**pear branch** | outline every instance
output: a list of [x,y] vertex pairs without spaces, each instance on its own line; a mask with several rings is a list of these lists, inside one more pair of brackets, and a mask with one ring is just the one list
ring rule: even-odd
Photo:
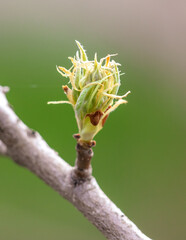
[[[151,240],[141,232],[132,221],[128,219],[125,215],[105,194],[98,185],[94,177],[92,177],[90,171],[87,178],[85,176],[83,182],[78,180],[83,178],[76,173],[82,170],[78,162],[75,167],[72,167],[61,158],[58,155],[53,149],[51,149],[38,133],[27,127],[18,117],[11,108],[6,98],[5,94],[8,90],[8,88],[0,87],[0,153],[7,155],[16,163],[26,168],[35,174],[56,191],[63,197],[69,201],[93,224],[100,230],[107,239],[114,240]],[[82,158],[82,150],[80,154],[78,151],[77,159],[81,156]],[[85,155],[87,152],[83,150]]]

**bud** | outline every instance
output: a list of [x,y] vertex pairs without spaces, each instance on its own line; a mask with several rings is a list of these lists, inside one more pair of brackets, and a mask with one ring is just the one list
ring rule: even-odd
[[111,61],[110,59],[112,55],[108,55],[104,58],[101,58],[99,62],[98,62],[96,53],[93,61],[89,61],[85,51],[80,43],[76,41],[79,50],[74,58],[69,57],[72,63],[72,67],[68,70],[66,68],[58,66],[57,70],[61,75],[70,79],[71,87],[70,89],[67,85],[63,86],[63,89],[69,101],[48,102],[49,104],[68,103],[72,105],[74,109],[80,136],[80,141],[91,142],[96,134],[102,129],[107,118],[112,111],[113,111],[121,104],[127,103],[127,101],[123,100],[131,91],[122,96],[117,95],[120,84],[120,77],[121,75],[118,69],[119,64],[113,60]]

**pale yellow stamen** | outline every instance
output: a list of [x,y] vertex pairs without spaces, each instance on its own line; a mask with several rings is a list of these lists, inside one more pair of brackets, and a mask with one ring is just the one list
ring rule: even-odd
[[106,61],[105,66],[108,67],[110,60],[110,56],[108,55],[106,59]]
[[47,102],[47,104],[69,104],[73,106],[73,104],[69,101],[49,101],[51,102]]
[[74,77],[74,72],[70,72],[70,71],[63,67],[59,67],[61,66],[57,67],[57,71],[63,76],[65,77],[69,77],[70,81],[70,82],[72,86],[76,91],[81,91],[75,86]]
[[100,64],[102,64],[104,60],[108,58],[108,57],[117,56],[119,54],[115,53],[117,54],[109,54],[105,57],[100,59]]
[[72,68],[77,66],[77,62],[74,58],[70,57],[67,58],[70,59],[73,65],[69,70],[73,69]]
[[[61,73],[63,72],[66,73],[64,75],[66,74],[66,76],[70,76],[71,75],[71,72],[68,70],[66,68],[62,67],[59,66],[57,67],[58,72],[61,72]],[[63,71],[61,72],[61,71]]]
[[128,103],[127,102],[126,100],[121,99],[117,101],[113,106],[108,109],[109,110],[105,112],[102,116],[100,120],[100,123],[104,118],[105,116],[109,114],[116,109],[119,105],[124,104]]
[[112,94],[109,94],[105,92],[102,93],[103,95],[109,97],[110,98],[117,99],[121,99],[127,97],[129,93],[130,94],[132,92],[128,91],[127,93],[121,96],[116,95]]

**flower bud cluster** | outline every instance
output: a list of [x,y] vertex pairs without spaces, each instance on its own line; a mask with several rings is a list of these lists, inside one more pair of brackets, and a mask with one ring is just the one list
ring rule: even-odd
[[113,60],[111,61],[110,59],[112,55],[108,55],[104,58],[101,58],[99,62],[97,59],[97,55],[96,53],[93,61],[89,61],[85,51],[82,45],[77,41],[76,42],[79,49],[74,58],[69,57],[72,63],[72,67],[68,70],[66,68],[58,66],[57,70],[61,75],[70,79],[71,89],[66,85],[63,86],[63,89],[69,101],[48,102],[53,104],[64,103],[68,103],[72,105],[74,109],[80,136],[80,140],[86,142],[90,142],[98,132],[102,129],[105,122],[110,113],[114,110],[121,104],[127,103],[127,101],[123,99],[130,93],[130,91],[121,97],[117,95],[120,84],[120,73],[118,69],[119,64]]

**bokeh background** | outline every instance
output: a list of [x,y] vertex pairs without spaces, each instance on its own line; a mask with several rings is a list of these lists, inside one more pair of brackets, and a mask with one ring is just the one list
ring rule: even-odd
[[[84,45],[90,60],[96,51],[100,58],[109,53],[116,53],[120,54],[114,59],[122,64],[120,70],[126,74],[122,76],[121,95],[130,89],[132,93],[128,98],[129,103],[120,107],[110,115],[103,129],[96,137],[97,144],[93,161],[93,174],[104,191],[144,233],[154,239],[165,240],[186,239],[185,228],[185,187],[184,183],[185,173],[185,161],[186,131],[185,127],[186,115],[185,109],[186,29],[185,1],[161,0],[117,0],[113,1],[103,0],[76,0],[62,1],[36,0],[29,1],[21,0],[0,0],[0,84],[9,86],[11,90],[7,96],[15,111],[26,124],[39,132],[52,148],[56,150],[69,164],[73,165],[75,158],[75,141],[71,136],[78,131],[71,105],[46,105],[48,100],[61,100],[66,98],[60,86],[67,83],[66,79],[61,77],[57,72],[55,66],[59,65],[67,67],[71,66],[67,56],[74,56],[77,49],[75,38]],[[27,170],[18,166],[7,158],[0,158],[0,240],[49,240],[53,239],[78,240],[100,240],[104,238],[74,207]]]

